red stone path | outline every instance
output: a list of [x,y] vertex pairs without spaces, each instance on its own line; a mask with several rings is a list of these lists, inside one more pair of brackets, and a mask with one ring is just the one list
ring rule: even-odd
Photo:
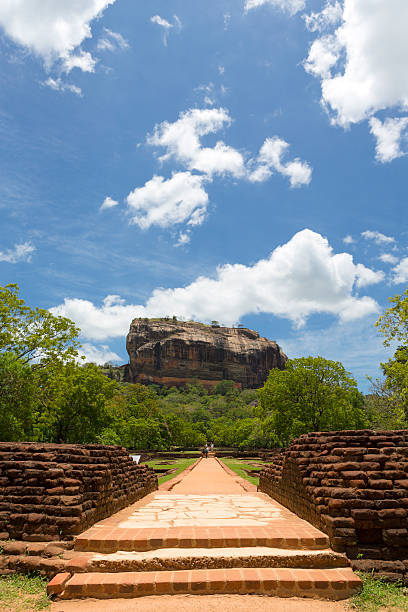
[[[346,559],[330,550],[327,536],[262,493],[246,492],[235,478],[230,476],[215,459],[202,459],[171,491],[158,491],[115,515],[98,523],[76,538],[75,545],[79,557],[72,559],[70,572],[56,576],[49,585],[49,592],[66,599],[93,597],[104,599],[114,597],[138,597],[146,595],[168,594],[259,593],[286,597],[297,596],[332,599],[342,599],[359,590],[361,581],[353,573]],[[306,552],[304,557],[293,564],[294,550]],[[158,571],[144,571],[143,567],[150,568],[154,562],[159,563]],[[162,550],[160,560],[152,558],[152,550]],[[204,549],[208,559],[208,565],[203,567]],[[208,554],[208,549],[214,549],[214,557]]]

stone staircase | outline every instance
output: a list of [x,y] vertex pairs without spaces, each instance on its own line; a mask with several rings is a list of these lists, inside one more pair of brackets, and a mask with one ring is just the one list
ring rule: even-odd
[[[74,545],[75,554],[66,566],[66,571],[57,574],[48,585],[48,594],[63,599],[100,598],[132,598],[149,595],[190,594],[260,594],[283,597],[302,597],[338,600],[347,598],[361,590],[361,581],[353,572],[346,557],[331,550],[327,536],[262,494],[223,496],[173,495],[159,492],[150,496],[143,507],[129,508],[126,517],[123,511],[114,517],[98,523],[76,538]],[[208,513],[222,514],[216,507],[217,498],[224,508],[238,504],[256,506],[259,516],[271,505],[274,521],[262,526],[248,518],[248,510],[243,510],[243,518],[233,519],[224,517],[214,520],[201,516],[197,509],[194,519],[183,518],[166,523],[161,517],[165,509],[169,515],[169,500],[174,499],[175,516],[182,517],[186,507],[199,506],[201,497],[204,506],[209,508]],[[152,508],[157,512],[161,503],[163,507],[159,519],[148,522],[145,516],[151,516]]]

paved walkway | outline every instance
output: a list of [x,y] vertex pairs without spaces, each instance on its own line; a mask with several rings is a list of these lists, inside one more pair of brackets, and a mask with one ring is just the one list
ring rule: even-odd
[[174,493],[193,494],[191,493],[206,494],[220,493],[223,494],[243,494],[244,490],[220,465],[216,459],[212,458],[207,458],[200,461],[195,468],[184,477],[181,482],[175,485],[172,490]]
[[[57,594],[63,599],[88,598],[87,609],[82,601],[78,608],[61,602],[55,609],[60,611],[93,609],[89,599],[138,598],[134,603],[118,602],[107,608],[102,602],[95,606],[100,610],[184,610],[218,610],[208,600],[209,606],[205,608],[203,596],[220,597],[219,603],[224,609],[239,610],[240,597],[258,597],[247,601],[257,605],[254,609],[263,610],[272,603],[258,595],[336,599],[346,598],[360,589],[360,581],[353,573],[345,557],[330,550],[328,537],[317,529],[262,493],[245,491],[238,478],[231,476],[215,458],[202,460],[169,491],[160,490],[95,525],[76,538],[72,555],[65,572],[57,575],[49,585],[49,592]],[[283,603],[281,607],[273,600],[273,609],[296,610],[295,603],[292,608]],[[160,593],[159,601],[150,600],[142,607],[143,596],[150,595],[156,599]],[[310,604],[309,610],[330,610],[329,604],[324,603],[325,609]],[[187,596],[178,603],[174,597]]]
[[152,549],[173,547],[262,546],[273,546],[291,548],[322,548],[329,545],[327,536],[263,493],[248,493],[227,473],[215,458],[202,459],[171,491],[157,491],[116,514],[98,523],[76,538],[76,550],[110,553],[118,551],[140,551]]

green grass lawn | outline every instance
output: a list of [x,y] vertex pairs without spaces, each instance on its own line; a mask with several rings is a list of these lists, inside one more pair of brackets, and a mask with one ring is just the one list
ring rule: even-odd
[[39,576],[29,576],[21,574],[14,574],[10,576],[0,576],[0,611],[17,612],[31,610],[33,611],[46,609],[50,605],[50,601],[46,594],[46,585],[48,580]]
[[363,582],[363,588],[362,592],[351,599],[349,604],[351,608],[363,612],[375,612],[382,611],[393,612],[408,611],[408,589],[404,588],[397,584],[389,583],[380,578],[374,578],[370,573],[357,572]]
[[167,475],[159,476],[158,480],[159,484],[161,484],[175,477],[176,476],[196,461],[199,457],[199,455],[195,458],[189,458],[177,459],[166,464],[163,459],[148,461],[147,464],[150,467],[164,469],[174,469],[175,467],[175,471]]
[[241,477],[256,485],[260,484],[259,483],[259,478],[258,474],[248,475],[245,470],[255,470],[260,468],[256,465],[253,463],[260,464],[265,464],[261,460],[257,460],[254,463],[239,459],[231,458],[222,458],[221,461],[225,463],[225,465],[235,472]]

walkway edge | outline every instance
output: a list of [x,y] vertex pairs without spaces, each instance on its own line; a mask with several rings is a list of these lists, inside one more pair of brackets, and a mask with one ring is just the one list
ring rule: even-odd
[[183,479],[185,475],[194,469],[202,459],[200,456],[195,462],[186,468],[175,477],[159,485],[158,490],[161,491],[169,491]]
[[240,485],[246,492],[255,492],[258,490],[257,486],[241,477],[237,473],[232,470],[217,457],[214,457],[227,474],[234,478],[236,483]]

